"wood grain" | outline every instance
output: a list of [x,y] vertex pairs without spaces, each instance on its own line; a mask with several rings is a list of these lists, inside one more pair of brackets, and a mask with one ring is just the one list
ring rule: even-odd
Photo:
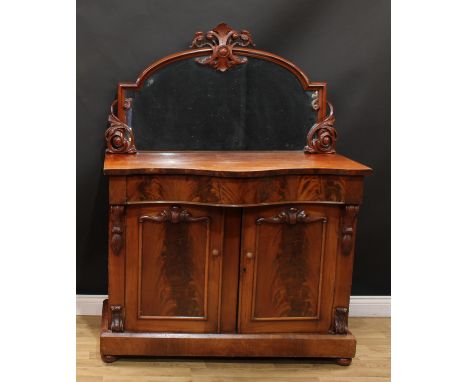
[[158,206],[128,206],[127,211],[127,254],[125,270],[126,286],[125,292],[126,308],[125,329],[132,331],[212,332],[218,332],[218,321],[221,268],[221,258],[218,254],[223,247],[223,231],[224,222],[222,209],[210,207],[190,206],[156,205]]
[[191,202],[191,203],[223,206],[251,206],[276,203],[315,202],[346,203],[360,203],[363,189],[362,176],[343,176],[325,175],[319,176],[307,175],[273,176],[253,178],[233,178],[187,175],[151,175],[141,176],[133,175],[127,177],[127,200],[129,204],[153,202]]
[[126,201],[126,176],[113,176],[109,178],[109,204],[124,204]]
[[368,175],[372,172],[370,168],[338,154],[331,155],[325,154],[309,155],[301,151],[181,151],[177,152],[140,152],[134,155],[105,154],[104,173],[108,175],[151,174],[192,174],[231,177],[252,177],[270,175],[299,174],[363,175]]
[[141,263],[140,276],[141,288],[139,318],[150,318],[154,316],[172,316],[205,317],[205,292],[207,281],[206,258],[209,254],[209,221],[196,224],[175,223],[163,224],[149,220],[140,221],[141,248],[140,259]]
[[291,211],[283,206],[252,208],[244,211],[243,226],[243,240],[241,254],[241,275],[239,317],[239,333],[328,333],[331,320],[332,298],[336,264],[337,242],[334,238],[339,225],[340,212],[337,207],[299,205],[294,209],[303,219],[286,219],[282,222],[275,221],[276,217]]

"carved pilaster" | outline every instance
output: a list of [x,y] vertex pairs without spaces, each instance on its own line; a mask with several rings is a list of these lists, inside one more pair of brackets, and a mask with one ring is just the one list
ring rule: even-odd
[[348,308],[346,307],[336,307],[334,317],[333,325],[331,330],[329,331],[333,334],[347,334],[348,332]]
[[110,306],[111,316],[111,326],[110,328],[112,332],[123,332],[124,330],[123,313],[123,306],[119,305],[112,305]]
[[342,223],[342,234],[341,247],[343,255],[350,255],[353,245],[355,233],[354,230],[354,225],[357,215],[359,211],[359,205],[346,205]]
[[111,232],[110,245],[112,250],[115,255],[119,254],[123,246],[124,238],[124,206],[120,206],[112,205],[110,208],[110,216]]

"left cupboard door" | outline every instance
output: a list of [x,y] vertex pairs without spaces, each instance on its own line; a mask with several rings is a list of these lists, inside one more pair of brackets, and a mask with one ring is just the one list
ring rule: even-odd
[[218,332],[218,326],[223,240],[224,213],[222,208],[191,205],[128,206],[127,212],[126,269],[126,283],[125,331],[184,332],[193,333]]

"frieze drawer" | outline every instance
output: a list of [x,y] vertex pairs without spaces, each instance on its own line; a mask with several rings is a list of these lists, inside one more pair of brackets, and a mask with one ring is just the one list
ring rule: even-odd
[[144,176],[128,176],[126,184],[127,203],[132,204],[138,203],[171,201],[233,206],[260,205],[266,203],[308,202],[353,203],[360,203],[362,196],[362,177],[350,176],[321,176],[299,175],[261,177],[249,178],[234,178],[182,175],[162,175],[154,176],[146,175]]

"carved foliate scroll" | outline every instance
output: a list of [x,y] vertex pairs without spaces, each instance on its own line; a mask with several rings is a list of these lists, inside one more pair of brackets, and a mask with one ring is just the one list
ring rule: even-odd
[[112,332],[123,332],[124,330],[123,315],[123,306],[119,305],[112,305],[110,306],[111,316],[111,324],[110,328]]
[[246,63],[248,58],[234,55],[233,50],[233,46],[238,46],[245,47],[250,45],[254,46],[253,40],[249,31],[243,30],[239,32],[233,29],[225,23],[221,23],[215,28],[206,33],[197,31],[191,45],[192,48],[210,47],[213,50],[211,56],[203,57],[194,59],[199,63],[205,65],[209,65],[215,69],[223,72],[233,66]]
[[348,332],[348,308],[346,307],[336,307],[334,316],[334,320],[332,328],[330,332],[334,334],[347,334]]
[[256,224],[268,223],[279,224],[283,223],[293,225],[291,224],[304,223],[308,223],[317,221],[321,221],[325,222],[327,221],[326,217],[307,215],[304,210],[299,210],[295,208],[290,208],[281,212],[276,216],[265,218],[259,218],[256,220]]
[[317,90],[313,92],[311,98],[312,98],[311,105],[311,106],[314,111],[318,111],[320,108],[320,104],[319,93]]
[[119,206],[111,205],[110,208],[110,220],[111,230],[110,245],[112,250],[115,255],[119,254],[123,246],[124,238],[124,206]]
[[356,219],[357,215],[359,211],[359,205],[346,205],[342,223],[342,234],[341,247],[343,255],[349,255],[352,249],[354,238],[354,223]]
[[[128,154],[132,154],[137,152],[134,141],[134,135],[132,129],[117,117],[114,113],[114,108],[117,101],[116,99],[111,105],[109,117],[108,116],[109,127],[105,134],[107,145],[106,153]],[[126,98],[124,107],[130,107],[130,100]]]
[[158,215],[153,216],[145,215],[139,217],[139,222],[149,221],[160,222],[169,222],[175,224],[182,222],[188,222],[209,221],[209,216],[199,217],[193,217],[186,209],[182,209],[176,205],[171,207],[164,210]]
[[[303,150],[307,153],[334,153],[337,151],[335,149],[337,134],[334,128],[335,119],[332,104],[328,102],[329,107],[330,111],[329,115],[324,119],[314,124],[307,135],[307,144]],[[313,102],[312,105],[313,108]]]

